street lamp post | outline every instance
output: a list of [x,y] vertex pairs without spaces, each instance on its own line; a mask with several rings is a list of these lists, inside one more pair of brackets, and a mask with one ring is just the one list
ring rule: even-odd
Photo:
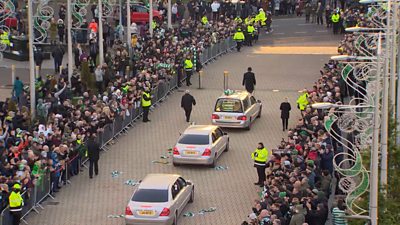
[[131,46],[131,32],[130,28],[131,24],[131,15],[130,4],[130,0],[126,0],[127,2],[127,7],[126,5],[127,9],[127,32],[126,37],[127,35],[127,42],[130,50]]
[[153,0],[149,0],[149,29],[150,37],[153,37]]
[[72,41],[72,15],[71,4],[71,0],[67,0],[67,38],[68,44],[67,42],[68,58],[68,84],[71,85],[71,79],[73,71],[73,60]]
[[102,0],[98,0],[98,8],[99,22],[98,27],[99,27],[98,31],[99,35],[98,41],[99,47],[99,65],[101,65],[102,66],[104,62],[104,56],[103,31],[103,20],[102,22],[103,17],[103,13]]
[[168,8],[167,13],[168,21],[167,19],[168,23],[168,25],[167,23],[169,29],[173,28],[172,27],[172,7],[171,0],[168,0]]
[[30,104],[31,118],[34,119],[35,117],[36,102],[35,89],[35,68],[34,59],[33,44],[34,40],[33,23],[33,7],[32,0],[28,0],[27,5],[28,3],[28,23],[29,43],[29,58],[30,78]]

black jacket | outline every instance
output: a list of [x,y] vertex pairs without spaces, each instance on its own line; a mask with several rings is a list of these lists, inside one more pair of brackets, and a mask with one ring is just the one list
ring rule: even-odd
[[91,160],[95,160],[93,161],[99,160],[100,147],[98,143],[93,139],[89,139],[87,143],[88,153],[88,158]]
[[53,50],[52,55],[55,60],[57,60],[62,61],[64,53],[64,51],[61,47],[57,47]]
[[187,93],[188,94],[183,95],[182,98],[181,103],[181,107],[185,109],[186,110],[190,110],[192,109],[192,105],[196,105],[196,102],[193,96]]
[[247,91],[252,92],[254,89],[254,87],[256,84],[255,74],[251,72],[246,72],[243,77],[243,80],[242,85],[244,85]]
[[281,118],[284,119],[288,119],[289,117],[289,113],[291,109],[291,107],[290,103],[286,102],[282,102],[280,106],[281,114]]

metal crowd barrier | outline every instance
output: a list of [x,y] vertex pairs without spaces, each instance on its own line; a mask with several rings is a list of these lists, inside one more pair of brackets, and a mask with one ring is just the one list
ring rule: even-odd
[[203,50],[199,57],[201,61],[203,64],[207,64],[210,62],[214,60],[218,57],[229,52],[231,50],[236,46],[234,41],[233,38],[229,37],[229,38],[222,40],[216,43],[211,45],[210,47]]
[[[39,214],[40,212],[37,208],[43,209],[40,203],[44,201],[48,196],[53,198],[50,194],[50,186],[51,188],[50,179],[50,172],[47,172],[41,176],[37,181],[35,186],[30,190],[25,191],[21,194],[24,200],[24,206],[22,209],[22,216],[21,221],[28,224],[24,218],[31,212],[34,211]],[[0,225],[8,225],[13,224],[11,215],[8,207],[4,208],[0,215]]]
[[[100,148],[104,151],[108,150],[107,146],[115,140],[117,140],[122,133],[126,133],[130,127],[132,127],[134,122],[138,120],[142,116],[143,112],[142,108],[136,105],[127,109],[129,111],[129,115],[119,115],[115,117],[113,123],[107,124],[103,127],[103,131],[97,133],[96,142],[101,146]],[[50,193],[51,191],[50,171],[43,175],[43,176],[29,193],[27,192],[23,192],[24,200],[23,215],[21,219],[25,224],[29,224],[24,219],[30,212],[34,211],[37,213],[41,213],[37,208],[43,209],[41,203],[48,197],[55,199]],[[161,81],[151,92],[152,97],[152,108],[156,107],[168,97],[178,86],[178,77],[175,73],[170,79]],[[207,63],[221,55],[226,53],[234,47],[234,43],[230,37],[204,50],[202,54],[199,57],[203,65]],[[87,168],[86,163],[89,160],[86,154],[82,157],[78,155],[74,158],[65,163],[65,168],[61,171],[65,173],[65,178],[63,181],[68,183],[69,174],[73,165],[74,167],[77,159],[79,161],[78,166],[81,167],[83,166]],[[9,212],[9,206],[0,213],[0,225],[7,225],[12,224],[12,219]],[[182,76],[182,81],[185,80],[185,76]]]

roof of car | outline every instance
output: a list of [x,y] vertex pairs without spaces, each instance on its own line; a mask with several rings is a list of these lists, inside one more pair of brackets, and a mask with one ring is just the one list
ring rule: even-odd
[[184,132],[184,134],[208,134],[215,130],[219,126],[211,125],[190,125]]
[[139,186],[140,189],[150,189],[167,190],[169,187],[171,185],[181,176],[177,174],[148,174],[142,181]]
[[242,100],[246,98],[246,97],[251,94],[246,91],[242,90],[235,90],[232,94],[228,94],[228,95],[224,93],[218,98],[227,98],[238,99]]

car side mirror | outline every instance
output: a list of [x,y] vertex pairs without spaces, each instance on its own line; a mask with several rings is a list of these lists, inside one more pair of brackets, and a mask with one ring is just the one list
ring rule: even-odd
[[192,185],[192,182],[189,180],[187,180],[186,183],[188,185]]
[[224,132],[223,135],[228,135],[228,133]]
[[261,103],[261,101],[259,100],[257,100],[257,103]]

